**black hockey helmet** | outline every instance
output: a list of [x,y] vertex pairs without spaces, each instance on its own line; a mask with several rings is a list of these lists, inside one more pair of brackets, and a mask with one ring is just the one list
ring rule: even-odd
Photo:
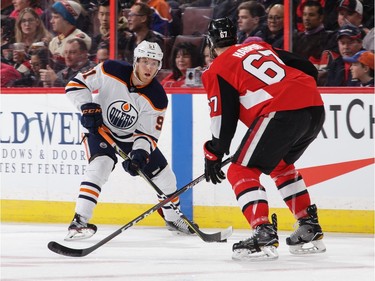
[[211,49],[218,47],[225,47],[233,45],[237,43],[237,31],[235,26],[229,18],[225,17],[226,18],[221,18],[212,20],[209,24],[208,29],[208,43]]

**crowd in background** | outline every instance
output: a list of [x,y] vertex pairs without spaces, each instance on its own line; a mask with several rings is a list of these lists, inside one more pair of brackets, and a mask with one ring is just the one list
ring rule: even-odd
[[[68,81],[80,71],[84,72],[109,58],[110,30],[110,11],[109,0],[54,1],[50,0],[4,0],[1,9],[1,87],[64,87]],[[238,43],[244,43],[249,37],[264,40],[275,48],[284,48],[284,10],[283,1],[205,0],[117,0],[117,59],[133,64],[133,51],[140,42],[145,40],[158,43],[164,52],[163,68],[158,77],[164,87],[180,87],[185,85],[186,71],[190,68],[204,69],[211,63],[204,37],[206,30],[202,29],[186,35],[183,17],[184,13],[192,7],[209,9],[213,18],[229,17],[237,26]],[[293,11],[292,52],[310,60],[319,71],[318,86],[374,86],[374,2],[365,0],[337,0],[332,1],[318,0],[293,0]]]

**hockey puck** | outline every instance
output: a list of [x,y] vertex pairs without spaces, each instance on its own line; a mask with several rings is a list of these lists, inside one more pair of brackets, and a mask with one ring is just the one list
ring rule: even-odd
[[226,243],[227,241],[227,239],[222,240],[218,241],[220,243]]

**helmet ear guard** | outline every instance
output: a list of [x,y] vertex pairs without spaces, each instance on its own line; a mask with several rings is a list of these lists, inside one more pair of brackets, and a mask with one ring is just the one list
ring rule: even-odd
[[208,46],[210,54],[211,59],[213,59],[217,57],[217,54],[215,50],[214,45],[209,36],[206,36],[206,45]]

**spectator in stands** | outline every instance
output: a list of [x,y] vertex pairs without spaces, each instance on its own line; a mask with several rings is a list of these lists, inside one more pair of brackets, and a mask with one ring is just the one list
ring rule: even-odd
[[27,53],[32,44],[38,42],[42,42],[47,47],[52,38],[52,34],[46,29],[38,14],[36,13],[34,9],[30,8],[24,8],[19,14],[19,16],[16,22],[15,29],[15,41],[19,43],[24,43],[26,48]]
[[37,48],[30,51],[30,60],[31,70],[30,74],[22,78],[15,81],[13,85],[15,87],[43,87],[43,82],[41,81],[40,72],[41,69],[47,69],[48,65],[52,67],[53,66],[52,55],[46,46],[45,47]]
[[[97,10],[98,0],[71,0],[80,4],[80,13],[76,21],[75,26],[89,36],[93,36],[94,23],[92,22],[94,12]],[[51,22],[52,16],[52,7],[55,2],[65,1],[67,0],[44,0],[46,8],[44,10],[42,16],[41,14],[41,19],[46,27],[50,32],[54,32]]]
[[205,68],[210,67],[208,66],[212,63],[213,59],[211,56],[210,52],[210,48],[209,48],[208,44],[205,44],[205,46],[203,50],[203,67]]
[[[295,7],[295,14],[293,15],[295,19],[294,20],[296,24],[296,27],[298,32],[302,32],[305,31],[305,28],[303,24],[303,18],[302,20],[304,7],[306,2],[311,1],[309,0],[296,0],[298,1],[293,1],[293,7]],[[320,3],[322,7],[324,7],[326,1],[324,0],[314,0]]]
[[255,1],[248,1],[241,3],[238,7],[238,22],[237,20],[238,28],[238,43],[242,43],[247,37],[254,36],[264,38],[263,32],[265,23],[266,13],[263,5]]
[[[99,46],[103,44],[107,45],[109,49],[110,39],[110,13],[109,0],[104,0],[99,2],[98,8],[98,12],[97,16],[99,21],[99,33],[93,39],[92,44],[91,53],[94,54],[99,50]],[[126,33],[128,23],[127,19],[123,16],[118,19],[119,23],[117,29],[117,54],[120,54],[116,57],[119,59],[123,59],[122,55],[125,49],[127,38],[127,31]]]
[[[365,34],[369,32],[369,30],[367,27],[363,26],[363,21],[365,21],[364,16],[364,7],[361,1],[355,0],[343,0],[339,3],[338,10],[338,16],[337,21],[339,26],[341,27],[345,25],[353,25],[361,30],[363,38]],[[372,12],[374,5],[372,0],[372,2]],[[372,20],[373,18],[373,13],[372,15]],[[370,7],[366,8],[370,9]]]
[[265,26],[265,30],[263,31],[264,41],[268,43],[274,47],[277,48],[283,49],[284,47],[284,5],[280,4],[276,4],[269,7],[267,18],[267,25]]
[[2,46],[1,51],[1,62],[4,63],[11,65],[13,64],[13,50],[11,48],[12,44],[6,44],[6,46]]
[[176,45],[173,49],[171,59],[172,73],[170,74],[161,81],[161,85],[165,87],[180,87],[185,85],[186,72],[188,68],[193,68],[197,67],[201,65],[201,61],[199,52],[196,46],[189,42],[181,42]]
[[54,3],[51,8],[52,14],[51,22],[53,31],[57,34],[51,41],[49,44],[49,49],[53,55],[55,66],[55,71],[58,71],[65,67],[64,53],[65,47],[66,42],[73,38],[79,38],[84,41],[89,51],[91,47],[92,39],[88,35],[76,27],[76,22],[81,12],[81,5],[74,1],[66,1],[64,0]]
[[139,2],[147,4],[153,11],[153,18],[151,28],[154,31],[159,33],[164,36],[169,36],[170,32],[170,28],[172,24],[173,21],[171,13],[171,9],[169,5],[169,3],[164,0],[137,0],[137,2]]
[[133,64],[133,54],[134,50],[138,44],[144,40],[151,42],[156,42],[164,51],[163,38],[159,36],[151,30],[151,26],[153,11],[147,4],[141,3],[135,3],[130,9],[128,16],[128,28],[132,33],[127,40],[125,48],[124,55],[125,60],[131,64]]
[[337,20],[339,25],[339,27],[341,27],[345,25],[351,24],[357,27],[362,28],[363,11],[363,7],[362,3],[358,0],[343,0],[339,3],[338,8],[338,16]]
[[40,7],[40,5],[39,0],[14,0],[12,1],[14,8],[14,9],[9,16],[10,17],[16,19],[18,18],[19,14],[23,9],[27,8],[31,8],[40,16],[43,12],[43,11]]
[[293,45],[293,51],[298,54],[308,59],[319,69],[320,65],[322,52],[325,50],[332,50],[336,49],[337,43],[334,37],[334,32],[328,31],[325,28],[323,24],[324,17],[323,12],[323,8],[319,2],[320,1],[306,1],[304,7],[302,16],[304,28],[305,32],[300,32],[295,39]]
[[97,65],[88,59],[88,51],[87,44],[82,39],[76,38],[72,38],[66,42],[64,51],[65,61],[66,68],[56,73],[48,64],[47,69],[40,69],[41,82],[42,80],[44,87],[65,87],[68,82],[79,72],[85,72]]
[[374,87],[374,52],[364,50],[357,52],[354,56],[350,57],[346,57],[343,59],[347,62],[351,63],[350,69],[353,80],[359,80],[359,86],[366,87]]
[[31,65],[30,65],[28,56],[26,51],[26,47],[24,43],[20,42],[21,43],[16,43],[12,44],[12,54],[13,64],[12,64],[17,71],[19,71],[22,77],[28,76],[31,70]]
[[105,61],[109,59],[109,50],[107,46],[105,45],[100,45],[98,49],[97,50],[96,54],[96,58],[95,60],[97,64]]
[[344,61],[344,58],[352,57],[353,56],[362,49],[362,34],[361,30],[356,27],[352,25],[345,25],[339,29],[337,34],[337,38],[339,50],[339,57],[330,62],[327,67],[327,79],[323,84],[321,81],[320,85],[327,86],[358,86],[359,83],[352,80],[351,74],[349,70],[350,68],[350,63]]

